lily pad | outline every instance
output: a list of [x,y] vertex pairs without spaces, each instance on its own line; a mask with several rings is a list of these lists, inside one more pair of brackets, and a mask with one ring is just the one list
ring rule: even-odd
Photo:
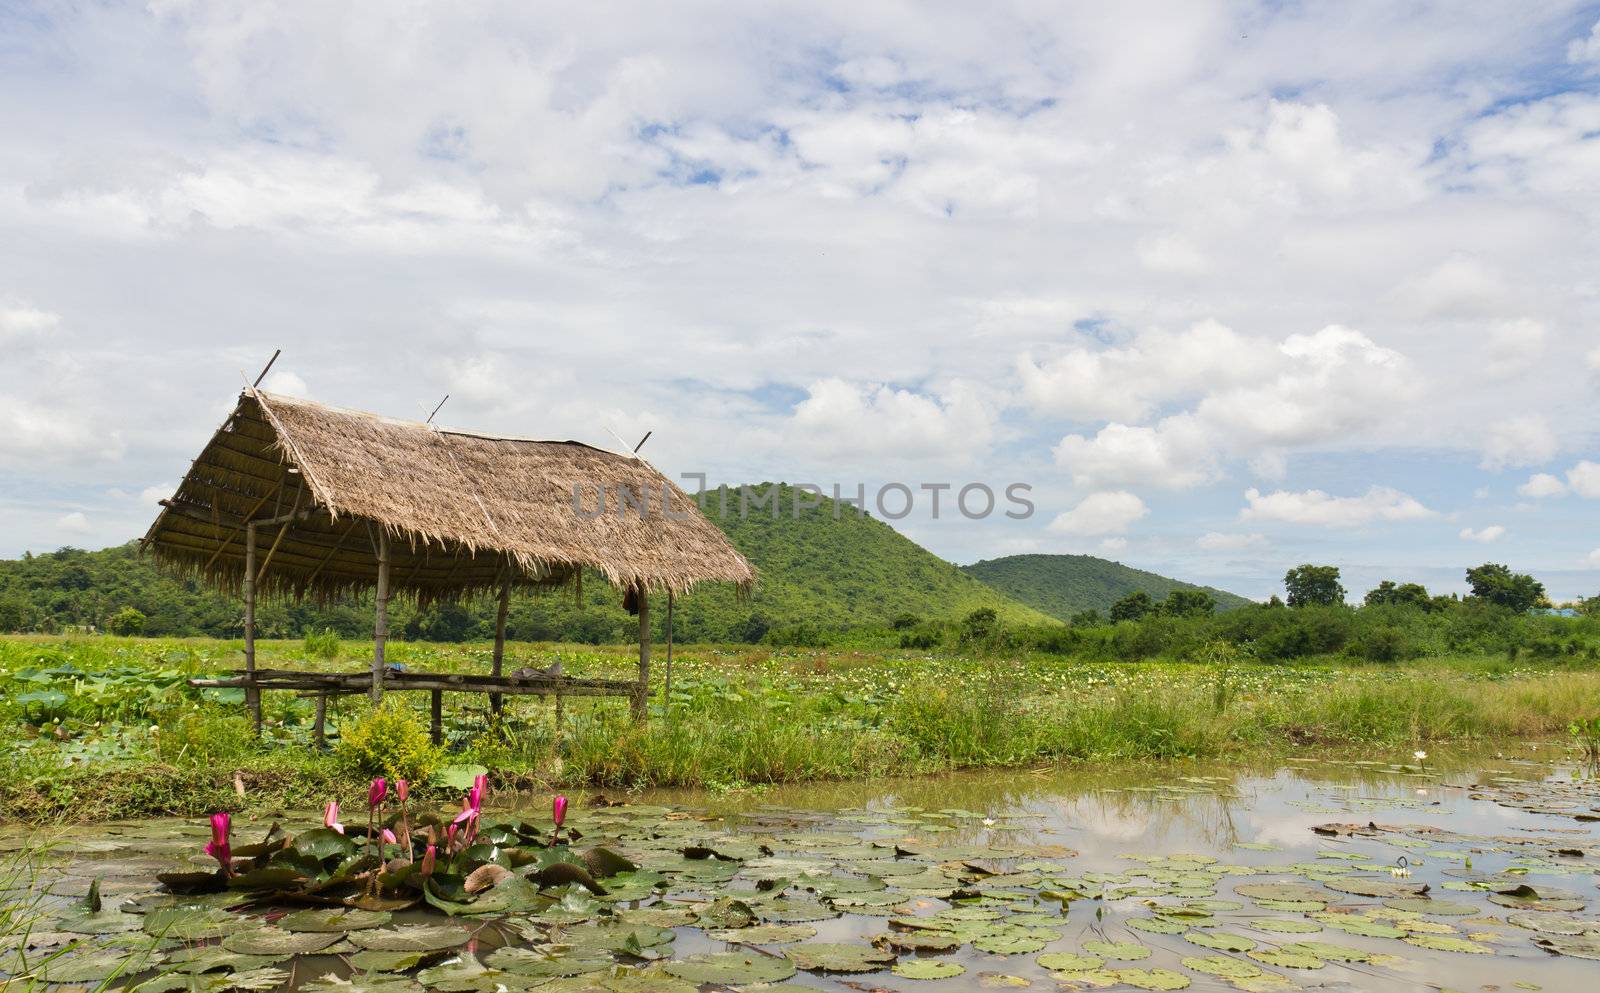
[[1255,948],[1257,944],[1255,940],[1240,935],[1218,931],[1192,931],[1185,934],[1184,938],[1191,943],[1203,947],[1232,952],[1246,952]]
[[894,974],[903,978],[918,980],[934,980],[951,978],[966,973],[966,968],[958,963],[934,959],[918,958],[896,963],[892,970]]
[[783,952],[798,969],[820,972],[855,973],[875,971],[893,963],[897,957],[893,951],[870,946],[850,943],[813,943],[787,949]]
[[1078,972],[1100,969],[1106,964],[1104,959],[1093,956],[1067,952],[1053,952],[1040,955],[1035,961],[1041,968],[1054,972]]
[[1197,972],[1232,979],[1250,978],[1261,975],[1263,971],[1250,961],[1225,956],[1207,956],[1203,957],[1184,957],[1181,963],[1187,968]]
[[1409,934],[1403,940],[1407,943],[1421,947],[1444,951],[1474,954],[1494,954],[1494,949],[1489,946],[1461,938],[1444,935],[1424,934]]
[[292,932],[281,928],[269,926],[236,932],[228,935],[222,940],[222,947],[233,952],[252,955],[284,955],[307,954],[324,949],[340,939],[340,934],[323,932]]
[[458,947],[466,941],[469,935],[460,927],[452,925],[432,925],[419,924],[383,929],[366,929],[350,932],[349,939],[361,948],[384,951],[426,951],[448,949]]
[[291,931],[304,932],[345,932],[378,927],[388,924],[392,916],[389,912],[368,911],[351,908],[320,908],[296,911],[286,915],[277,922],[279,926]]
[[1534,939],[1534,943],[1545,950],[1556,954],[1591,960],[1600,960],[1600,933],[1590,933],[1576,936],[1560,935],[1542,936]]
[[683,960],[665,963],[663,967],[668,974],[696,984],[744,985],[783,982],[796,974],[796,966],[790,959],[751,952],[721,952],[695,955]]
[[1136,943],[1126,942],[1110,942],[1099,940],[1090,940],[1082,943],[1082,948],[1084,952],[1106,959],[1114,960],[1135,961],[1148,958],[1151,953],[1148,947]]
[[1345,946],[1322,942],[1297,942],[1282,945],[1279,951],[1313,957],[1324,961],[1345,962],[1367,962],[1371,960],[1371,953]]
[[1123,984],[1150,991],[1174,991],[1186,989],[1192,984],[1190,978],[1172,970],[1158,968],[1149,970],[1133,968],[1111,970],[1116,979]]

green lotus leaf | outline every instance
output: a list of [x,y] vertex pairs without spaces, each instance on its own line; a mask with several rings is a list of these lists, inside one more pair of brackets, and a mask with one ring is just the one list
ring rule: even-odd
[[593,949],[573,949],[554,946],[549,949],[531,949],[515,947],[503,947],[495,950],[484,961],[490,968],[525,977],[550,978],[577,976],[609,969],[614,961],[609,954]]
[[469,932],[458,926],[446,924],[442,925],[414,924],[390,928],[356,930],[348,934],[349,940],[361,948],[382,951],[430,951],[457,948],[469,938]]
[[1180,934],[1189,929],[1188,924],[1159,917],[1142,918],[1128,918],[1124,923],[1131,928],[1151,933],[1166,934]]
[[339,933],[321,932],[292,932],[278,927],[268,926],[228,934],[222,941],[222,947],[233,952],[252,955],[282,955],[307,954],[324,949],[340,939]]
[[743,928],[712,930],[706,931],[706,936],[714,940],[735,943],[758,945],[781,944],[807,940],[814,937],[817,932],[815,928],[805,924],[762,924]]
[[892,973],[903,978],[918,980],[934,980],[951,978],[966,973],[966,968],[958,963],[934,959],[923,959],[919,958],[898,962],[892,968]]
[[219,937],[232,933],[240,928],[243,920],[240,916],[231,912],[215,908],[201,910],[175,909],[154,911],[144,916],[143,929],[151,934],[182,941],[196,941]]
[[1600,960],[1600,932],[1591,932],[1581,935],[1572,936],[1566,935],[1553,935],[1541,936],[1534,939],[1535,944],[1551,953],[1590,960]]
[[1429,915],[1448,916],[1470,916],[1479,912],[1479,908],[1473,905],[1449,900],[1436,900],[1423,897],[1405,897],[1384,899],[1384,905],[1393,909]]
[[377,912],[348,908],[317,908],[300,910],[287,914],[276,922],[281,927],[291,931],[306,932],[344,932],[379,927],[389,923],[392,915],[386,912]]
[[844,943],[809,943],[786,949],[784,953],[797,968],[808,971],[844,973],[859,973],[879,970],[893,963],[897,957],[893,951],[862,944]]
[[669,975],[697,984],[744,985],[781,982],[795,975],[796,966],[790,959],[765,955],[754,952],[720,952],[695,955],[683,960],[665,963],[662,967]]
[[416,981],[402,976],[380,973],[355,974],[347,979],[330,974],[307,982],[298,987],[301,993],[423,993],[423,988]]
[[1136,943],[1124,942],[1109,942],[1101,940],[1091,940],[1081,943],[1084,952],[1110,960],[1136,961],[1147,958],[1151,953],[1148,947]]
[[1388,938],[1399,938],[1404,936],[1407,932],[1388,923],[1358,914],[1334,913],[1311,914],[1312,919],[1332,928],[1349,933],[1371,937]]
[[1240,935],[1219,931],[1191,931],[1184,935],[1185,940],[1198,946],[1232,952],[1246,952],[1255,948],[1257,943],[1252,939]]
[[1281,968],[1316,969],[1324,968],[1325,962],[1311,953],[1278,950],[1254,950],[1248,953],[1250,958],[1267,965]]
[[1174,991],[1186,989],[1192,984],[1189,977],[1171,970],[1158,968],[1149,970],[1134,968],[1118,968],[1110,971],[1120,983],[1140,989],[1154,991]]
[[1183,966],[1193,971],[1230,979],[1252,978],[1263,974],[1262,970],[1250,961],[1224,956],[1206,956],[1204,957],[1186,957],[1181,960]]
[[1314,957],[1324,961],[1347,962],[1367,962],[1371,960],[1371,954],[1361,950],[1324,942],[1296,942],[1281,946],[1278,951]]
[[1403,938],[1406,943],[1435,950],[1474,954],[1494,954],[1492,947],[1465,939],[1446,935],[1424,934],[1410,934]]
[[873,944],[891,949],[897,952],[936,951],[951,951],[961,946],[963,940],[958,936],[948,932],[930,931],[903,932],[894,931],[876,935],[871,939]]

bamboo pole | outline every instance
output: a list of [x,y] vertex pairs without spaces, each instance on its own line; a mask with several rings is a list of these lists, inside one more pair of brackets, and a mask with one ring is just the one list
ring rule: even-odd
[[639,646],[639,688],[634,698],[633,711],[634,720],[642,722],[647,718],[647,704],[651,642],[647,588],[641,582],[638,589]]
[[388,610],[390,567],[389,545],[386,529],[380,527],[377,536],[377,554],[378,568],[376,586],[375,625],[375,643],[371,674],[371,700],[375,704],[382,700],[385,669],[385,648],[388,632]]
[[[495,627],[495,639],[492,662],[492,675],[498,679],[502,674],[506,628],[511,584],[509,578],[502,585],[499,595]],[[501,714],[503,705],[503,696],[494,692],[489,699],[491,712],[497,716]]]
[[251,713],[255,730],[258,735],[262,725],[262,714],[260,690],[253,682],[256,667],[255,634],[256,581],[255,564],[257,541],[257,532],[255,524],[246,524],[245,564],[243,574],[243,592],[245,604],[245,626],[244,639],[245,669],[252,682],[246,689],[246,703]]
[[297,491],[294,505],[289,515],[283,518],[283,522],[279,528],[278,532],[268,550],[267,554],[263,560],[255,577],[257,582],[261,580],[289,529],[297,513],[305,491],[303,486]]
[[666,626],[666,653],[663,704],[663,718],[670,721],[671,692],[672,676],[672,660],[674,633],[673,627],[674,595],[669,588],[667,603]]

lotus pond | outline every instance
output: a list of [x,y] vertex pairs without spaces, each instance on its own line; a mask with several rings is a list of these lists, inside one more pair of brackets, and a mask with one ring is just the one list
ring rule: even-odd
[[1276,766],[1104,766],[1068,771],[957,774],[934,779],[801,785],[748,797],[656,792],[614,803],[599,795],[574,796],[560,845],[550,846],[550,809],[483,809],[473,885],[441,868],[437,899],[405,900],[403,878],[381,887],[303,885],[332,875],[352,851],[327,839],[321,811],[233,819],[234,857],[244,884],[208,886],[217,864],[201,851],[211,832],[204,820],[119,822],[50,833],[0,830],[11,873],[0,871],[0,969],[14,988],[48,985],[149,991],[302,990],[308,993],[506,993],[526,989],[604,993],[806,989],[844,991],[1080,990],[1589,990],[1600,988],[1600,786],[1554,745],[1507,753],[1364,762],[1311,757]]

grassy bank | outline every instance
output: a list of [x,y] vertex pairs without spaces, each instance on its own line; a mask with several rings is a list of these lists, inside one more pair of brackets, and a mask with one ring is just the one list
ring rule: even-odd
[[[406,712],[380,726],[367,724],[365,700],[343,700],[332,710],[335,749],[323,754],[309,748],[310,703],[285,694],[269,695],[267,734],[259,741],[250,734],[235,692],[196,692],[183,682],[190,674],[220,672],[238,664],[238,644],[213,640],[65,639],[0,639],[0,820],[95,819],[242,807],[315,806],[330,796],[355,801],[367,776],[400,762],[416,772],[473,764],[488,767],[502,788],[590,785],[612,789],[651,785],[730,787],[768,783],[1103,759],[1223,758],[1329,746],[1404,750],[1436,742],[1564,736],[1570,722],[1600,713],[1600,668],[1582,658],[1519,666],[1500,658],[1460,658],[1399,665],[1238,663],[1222,652],[1207,662],[1084,663],[1042,655],[976,657],[895,652],[784,651],[696,646],[676,652],[670,716],[660,710],[661,660],[656,660],[657,708],[648,725],[633,725],[622,702],[569,703],[558,735],[550,708],[534,700],[513,700],[503,723],[490,724],[481,697],[447,697],[447,747],[437,754],[418,744],[426,697],[409,695]],[[509,667],[560,660],[569,675],[627,675],[633,663],[626,650],[516,644]],[[399,645],[392,652],[413,669],[484,672],[488,645]],[[262,663],[353,669],[370,645],[263,644]],[[305,663],[308,646],[327,656]],[[363,729],[367,745],[351,746]]]

